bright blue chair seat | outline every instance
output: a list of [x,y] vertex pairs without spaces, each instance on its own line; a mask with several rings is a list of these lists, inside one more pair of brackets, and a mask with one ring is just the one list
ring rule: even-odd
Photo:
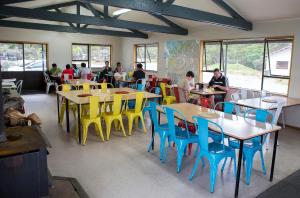
[[[208,120],[201,117],[194,116],[193,118],[195,123],[195,126],[197,126],[198,139],[198,143],[200,148],[200,150],[197,154],[196,162],[189,178],[191,181],[195,174],[198,166],[199,164],[200,159],[207,158],[210,164],[210,191],[214,193],[214,189],[216,178],[216,177],[218,170],[218,166],[221,160],[228,158],[226,157],[231,157],[234,161],[234,175],[236,171],[236,158],[235,149],[231,148],[231,147],[224,145],[224,133],[222,127],[218,125],[218,124]],[[221,143],[215,142],[208,143],[209,133],[208,127],[208,123],[209,123],[216,126],[216,127],[220,129],[221,141]]]

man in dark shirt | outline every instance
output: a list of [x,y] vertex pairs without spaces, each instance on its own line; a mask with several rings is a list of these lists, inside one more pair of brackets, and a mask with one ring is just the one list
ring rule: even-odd
[[105,66],[103,70],[102,71],[101,73],[100,71],[100,82],[106,82],[113,83],[112,81],[113,77],[113,73],[111,68],[109,64],[109,61],[105,61]]
[[134,81],[140,80],[141,79],[145,79],[145,72],[143,70],[143,65],[140,63],[138,63],[137,66],[136,72],[135,70],[133,74]]
[[[210,81],[209,83],[209,87],[213,87],[216,91],[223,91],[227,92],[229,89],[229,85],[227,77],[222,74],[218,68],[214,70],[214,75]],[[211,99],[215,104],[219,102],[223,102],[225,98],[226,94],[220,94],[216,95],[213,95]]]

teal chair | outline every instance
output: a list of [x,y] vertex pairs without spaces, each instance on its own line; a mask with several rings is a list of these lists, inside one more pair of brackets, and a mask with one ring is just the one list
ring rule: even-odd
[[[197,129],[198,137],[198,142],[197,142],[200,148],[200,152],[197,153],[197,156],[195,164],[190,176],[189,178],[191,181],[196,172],[197,168],[199,164],[199,160],[205,158],[209,161],[210,165],[210,191],[214,193],[214,189],[216,178],[216,177],[218,170],[218,166],[221,160],[228,158],[226,157],[231,157],[234,161],[234,173],[236,173],[236,160],[235,149],[232,148],[224,145],[224,133],[222,127],[216,123],[200,117],[194,116],[193,118]],[[209,143],[208,141],[209,135],[208,124],[215,125],[215,127],[219,129],[222,138],[221,143],[215,142],[213,142]]]
[[[264,160],[263,151],[263,145],[265,141],[266,137],[266,135],[265,135],[261,137],[256,137],[251,139],[244,142],[243,149],[243,162],[246,162],[246,184],[249,185],[250,183],[251,176],[252,172],[253,160],[256,153],[259,152],[260,154],[261,162],[263,173],[265,176],[266,174],[266,170]],[[268,120],[268,118],[271,118],[272,122],[274,117],[272,113],[266,110],[260,109],[250,109],[244,113],[244,119],[249,119],[250,115],[254,115],[255,120],[259,122],[266,123]],[[240,144],[238,140],[235,140],[229,139],[229,146],[235,149],[239,149],[239,144]],[[227,160],[225,160],[222,169],[224,169]]]
[[[175,143],[175,144],[177,152],[177,171],[179,174],[181,166],[183,157],[185,155],[187,147],[190,144],[199,142],[198,141],[198,136],[188,131],[188,127],[186,119],[182,113],[174,109],[167,107],[163,107],[164,111],[166,114],[168,125],[169,134],[168,139],[170,144],[171,142]],[[176,133],[176,127],[177,127],[175,123],[175,112],[179,117],[179,118],[183,120],[185,124],[185,130],[181,130]],[[168,149],[166,149],[166,151],[164,155],[163,162],[165,162],[168,154]]]
[[[150,101],[148,102],[149,106],[149,112],[152,123],[153,121],[154,130],[154,134],[151,139],[150,143],[148,147],[148,152],[150,152],[152,145],[154,141],[155,134],[158,134],[160,139],[160,160],[164,159],[163,158],[164,150],[166,141],[169,137],[170,135],[169,131],[168,124],[160,124],[159,125],[157,113],[158,115],[157,108],[159,105],[155,102]],[[176,126],[175,129],[176,133],[180,133],[181,132],[181,128]]]

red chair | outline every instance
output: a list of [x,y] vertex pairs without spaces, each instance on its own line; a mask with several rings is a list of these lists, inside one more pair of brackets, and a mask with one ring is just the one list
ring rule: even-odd
[[211,104],[209,98],[203,97],[201,97],[200,100],[200,106],[207,107],[205,108],[210,108],[211,106]]
[[176,102],[179,103],[180,103],[180,101],[179,88],[177,87],[173,87],[173,93],[176,98]]
[[87,74],[87,80],[92,80],[92,76],[93,77],[91,73],[89,74]]

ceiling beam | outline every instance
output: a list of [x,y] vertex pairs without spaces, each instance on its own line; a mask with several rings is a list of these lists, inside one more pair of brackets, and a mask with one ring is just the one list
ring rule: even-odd
[[179,29],[183,31],[188,31],[188,30],[178,25],[167,18],[161,15],[154,13],[151,14],[151,15],[167,24],[168,25],[175,28]]
[[169,5],[164,3],[146,0],[83,0],[87,2],[94,3],[103,5],[124,8],[141,11],[150,13],[154,13],[162,15],[181,18],[196,21],[208,23],[223,26],[241,29],[244,30],[252,30],[252,23],[244,20],[224,16],[212,13],[194,9],[180,6],[171,4]]
[[[93,16],[100,17],[105,17],[105,14],[102,12],[96,9],[89,3],[83,2],[84,1],[79,1],[78,4],[82,6],[83,7],[84,7],[89,10],[95,15]],[[138,34],[143,35],[143,36],[148,38],[148,35],[142,32],[135,29],[128,29],[131,31]],[[107,18],[113,18],[111,17],[107,15]],[[85,28],[89,25],[85,25],[83,27]]]
[[55,13],[50,11],[46,11],[41,9],[32,9],[15,7],[7,6],[0,6],[0,15],[8,17],[19,17],[23,18],[36,19],[50,21],[54,21],[85,24],[99,26],[105,26],[117,28],[131,29],[135,29],[147,31],[165,33],[183,35],[185,35],[189,32],[185,31],[180,31],[176,28],[158,25],[122,20],[115,19],[109,18],[99,18],[88,16],[82,15],[78,16],[74,14],[64,13]]
[[212,0],[213,2],[229,14],[234,18],[241,19],[245,20],[246,21],[242,16],[235,11],[232,7],[222,0]]
[[169,4],[172,4],[176,1],[174,0],[168,0],[164,3],[171,5]]
[[12,4],[16,3],[20,3],[25,2],[32,1],[34,0],[1,0],[0,5]]
[[50,31],[60,32],[77,33],[87,34],[100,35],[118,36],[125,37],[132,37],[145,38],[149,38],[144,36],[136,33],[119,31],[109,30],[98,29],[86,28],[75,28],[68,26],[56,25],[44,24],[36,23],[22,22],[12,21],[0,20],[0,26],[3,27],[19,28],[28,29],[32,29]]
[[[60,9],[59,8],[55,8],[55,11],[59,13],[62,13]],[[69,23],[68,21],[69,26],[74,27],[72,28],[76,27],[72,24],[74,23]]]

